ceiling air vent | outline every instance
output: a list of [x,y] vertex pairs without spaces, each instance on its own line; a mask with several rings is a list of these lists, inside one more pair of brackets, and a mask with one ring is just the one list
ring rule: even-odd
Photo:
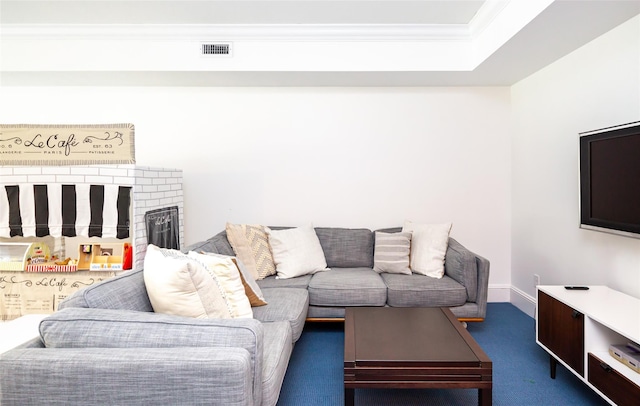
[[206,56],[231,56],[232,47],[230,43],[201,43],[201,55]]

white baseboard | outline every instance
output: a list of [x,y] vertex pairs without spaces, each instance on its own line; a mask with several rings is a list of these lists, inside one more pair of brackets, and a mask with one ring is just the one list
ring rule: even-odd
[[515,306],[528,315],[535,318],[536,300],[535,298],[517,288],[512,286],[511,289],[511,298],[510,302]]
[[531,317],[535,317],[536,299],[517,288],[510,285],[489,285],[488,292],[488,302],[509,302]]
[[488,302],[510,302],[511,294],[511,285],[497,285],[496,284],[488,286]]

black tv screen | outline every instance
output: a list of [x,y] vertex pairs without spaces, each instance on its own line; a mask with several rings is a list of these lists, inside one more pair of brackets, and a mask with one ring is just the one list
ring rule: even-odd
[[580,134],[580,209],[581,227],[640,238],[640,122],[627,124]]

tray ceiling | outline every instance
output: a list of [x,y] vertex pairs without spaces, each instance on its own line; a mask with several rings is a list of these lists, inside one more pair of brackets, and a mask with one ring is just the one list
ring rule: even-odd
[[[640,13],[640,0],[585,0],[420,1],[250,0],[220,1],[126,1],[3,0],[0,6],[0,40],[5,57],[0,63],[2,85],[40,84],[99,85],[273,86],[463,86],[511,85]],[[90,64],[96,58],[85,58],[79,63],[69,54],[70,66],[29,61],[29,46],[36,47],[39,39],[58,39],[61,52],[82,40],[110,42],[111,47],[129,52],[133,60],[105,67]],[[172,47],[176,41],[201,41],[223,39],[233,44],[234,54],[225,60],[204,63]],[[139,56],[138,48],[130,48],[133,39],[155,46],[162,41],[172,41],[165,49],[181,56],[182,64]]]

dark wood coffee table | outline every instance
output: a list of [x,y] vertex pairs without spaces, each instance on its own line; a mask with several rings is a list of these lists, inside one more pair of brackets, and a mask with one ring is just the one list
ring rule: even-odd
[[479,405],[492,405],[492,362],[448,308],[355,307],[346,309],[345,321],[344,377],[345,405],[354,406],[355,388],[479,388]]

